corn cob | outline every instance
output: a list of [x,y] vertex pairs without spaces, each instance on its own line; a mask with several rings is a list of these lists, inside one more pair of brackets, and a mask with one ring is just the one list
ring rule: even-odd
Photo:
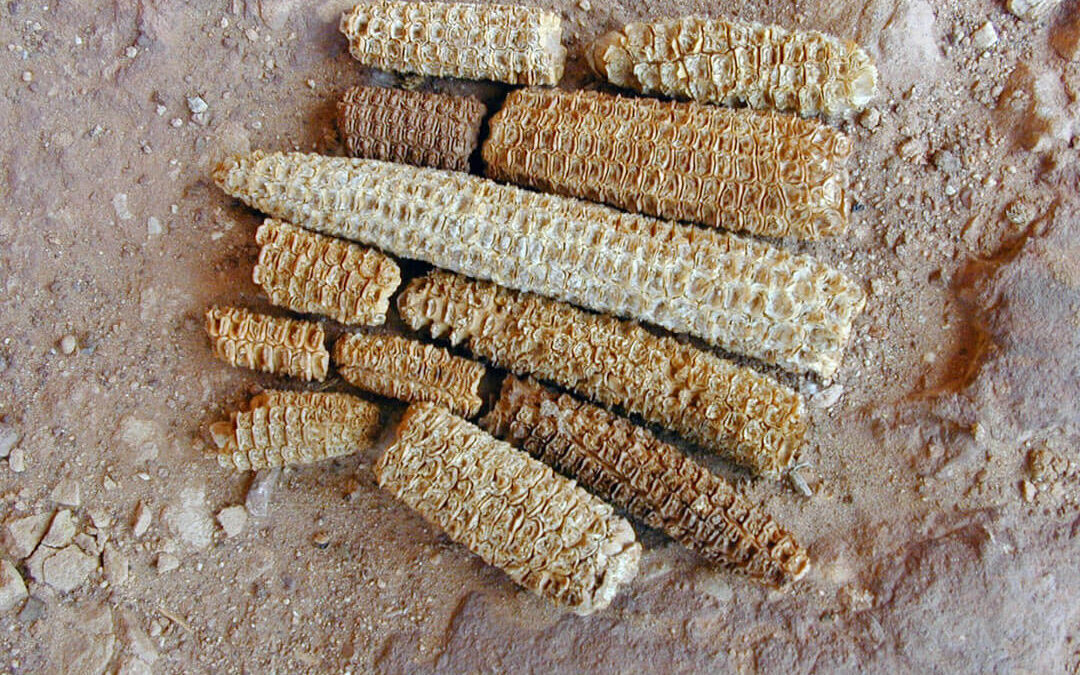
[[349,155],[381,160],[467,172],[470,167],[470,157],[477,147],[480,127],[486,112],[485,104],[475,98],[374,87],[353,87],[347,91],[338,107],[338,125]]
[[802,576],[808,568],[808,554],[788,533],[778,527],[772,518],[744,499],[727,481],[709,471],[670,445],[657,440],[651,433],[605,410],[511,376],[505,380],[500,398],[492,411],[480,423],[491,433],[526,451],[610,503],[652,527],[660,529],[709,560],[777,587]]
[[620,584],[636,576],[641,548],[630,525],[607,505],[528,455],[492,437],[475,426],[428,402],[410,406],[398,429],[396,441],[379,460],[375,469],[379,484],[490,564],[500,568],[519,584],[583,615],[609,606]]
[[392,259],[377,251],[310,232],[282,221],[268,219],[257,229],[256,240],[261,246],[258,261],[253,271],[253,282],[260,285],[274,304],[299,312],[323,314],[345,324],[380,325],[385,322],[390,298],[401,281],[400,269]]
[[648,23],[632,23],[601,37],[586,49],[586,56],[593,70],[616,86],[674,97],[726,105],[748,104],[751,108],[796,111],[803,116],[824,115],[831,118],[846,116],[865,107],[877,92],[877,71],[868,55],[856,45],[816,31],[790,31],[780,27],[736,20],[683,17]]
[[306,464],[353,453],[370,445],[379,431],[379,409],[375,405],[349,395],[332,393],[269,391],[252,398],[248,411],[232,412],[230,421],[218,422],[211,426],[211,435],[218,450],[217,458],[222,467],[240,470],[255,470],[277,466]]
[[335,342],[333,357],[336,368],[347,381],[360,388],[377,394],[410,402],[431,402],[444,406],[456,414],[466,417],[475,416],[483,403],[477,391],[486,370],[482,364],[453,355],[444,349],[394,335],[351,334],[342,336]]
[[215,179],[226,192],[275,217],[465,274],[617,315],[642,319],[677,332],[691,333],[721,347],[797,371],[811,370],[827,377],[836,370],[853,321],[866,302],[862,289],[844,274],[805,256],[797,256],[766,244],[722,233],[629,214],[568,198],[535,193],[466,174],[365,160],[292,153],[254,153],[227,160],[216,168]]
[[474,354],[519,375],[531,374],[557,384],[608,407],[618,406],[714,451],[758,474],[775,477],[793,462],[806,430],[801,395],[765,376],[668,337],[657,337],[637,325],[607,316],[595,315],[562,303],[437,271],[412,281],[398,298],[400,316],[414,331],[427,327],[435,338],[446,334],[454,345],[463,344]]
[[224,308],[214,307],[206,312],[206,327],[215,355],[232,365],[264,372],[294,376],[302,379],[323,381],[326,377],[329,361],[329,353],[324,345],[325,335],[320,325],[314,323],[258,314],[241,308],[231,307]]
[[561,18],[556,14],[529,7],[439,2],[399,2],[382,0],[360,3],[342,17],[341,30],[348,39],[352,56],[364,65],[382,69],[429,76],[495,80],[513,84],[554,85],[563,74],[566,51],[561,44]]
[[767,236],[812,239],[843,233],[847,226],[846,161],[852,146],[847,135],[820,123],[778,113],[735,111],[698,104],[626,98],[588,91],[568,92],[539,88],[513,91],[491,122],[489,136],[482,149],[488,177],[561,194],[610,204],[622,209]]

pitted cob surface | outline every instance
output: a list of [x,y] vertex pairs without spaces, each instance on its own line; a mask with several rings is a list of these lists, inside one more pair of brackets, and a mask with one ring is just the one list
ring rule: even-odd
[[294,376],[302,379],[324,381],[329,363],[329,353],[325,346],[325,334],[318,324],[256,313],[237,307],[214,307],[206,312],[206,329],[216,356],[234,366],[270,373]]

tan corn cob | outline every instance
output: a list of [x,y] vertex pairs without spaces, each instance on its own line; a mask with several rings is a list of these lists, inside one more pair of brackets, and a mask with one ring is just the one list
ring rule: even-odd
[[483,152],[488,177],[561,194],[611,204],[622,209],[767,236],[812,239],[844,233],[849,209],[845,196],[848,178],[845,163],[853,147],[848,136],[824,124],[780,113],[739,111],[698,104],[626,98],[590,91],[569,92],[537,88],[512,92],[492,121]]
[[517,583],[582,615],[608,607],[620,585],[636,576],[641,549],[630,524],[614,514],[612,508],[539,462],[432,403],[412,404],[398,428],[396,441],[379,460],[375,468],[379,484],[487,562],[503,570]]
[[802,116],[824,115],[835,118],[862,110],[877,93],[877,71],[868,55],[856,45],[816,31],[792,30],[737,20],[684,17],[641,23],[631,23],[598,39],[586,49],[586,56],[594,72],[619,87],[725,105],[748,104],[751,108],[798,112]]
[[390,298],[401,282],[400,269],[394,261],[378,251],[313,233],[285,222],[268,219],[257,229],[256,240],[261,246],[258,261],[253,271],[253,282],[260,285],[274,304],[299,312],[323,314],[345,324],[381,325],[385,322]]
[[466,174],[365,160],[294,153],[252,153],[224,161],[213,174],[224,191],[267,213],[305,227],[368,244],[400,256],[423,260],[450,270],[612,314],[642,319],[677,332],[693,334],[721,347],[797,371],[811,370],[828,378],[837,368],[854,319],[866,303],[863,290],[844,274],[806,256],[798,256],[766,244],[715,231],[676,224],[563,197],[535,193]]
[[379,431],[380,410],[373,404],[345,394],[311,392],[267,391],[251,399],[248,411],[232,412],[230,421],[214,423],[210,430],[218,450],[217,459],[223,467],[241,470],[255,470],[279,466],[306,464],[353,453],[370,445]]
[[230,307],[224,308],[214,307],[206,312],[206,329],[212,343],[214,354],[232,365],[270,373],[294,376],[302,379],[323,381],[326,377],[329,361],[329,353],[325,346],[325,335],[320,325],[314,323],[254,313],[242,308]]
[[561,18],[555,14],[531,7],[438,2],[397,2],[384,0],[360,3],[342,17],[341,30],[348,39],[352,56],[364,65],[387,70],[431,76],[497,80],[511,84],[554,85],[563,74],[566,51],[561,44]]
[[342,335],[335,343],[333,357],[336,368],[347,381],[360,388],[380,395],[410,402],[431,402],[444,406],[456,414],[466,417],[475,416],[483,403],[477,391],[486,370],[482,364],[453,355],[444,349],[395,335],[358,334]]
[[353,87],[347,91],[338,107],[338,125],[349,155],[353,156],[467,172],[470,167],[470,158],[477,146],[480,128],[486,111],[485,105],[475,98],[374,87]]
[[510,376],[505,382],[497,405],[480,423],[491,433],[526,451],[610,503],[703,555],[709,560],[775,586],[800,578],[810,564],[805,550],[768,515],[742,497],[731,484],[630,421],[595,406]]
[[566,304],[437,271],[411,282],[398,298],[400,316],[414,331],[427,327],[433,336],[447,335],[453,344],[463,344],[476,355],[519,375],[534,374],[609,407],[620,407],[718,453],[760,475],[776,477],[792,463],[805,434],[804,405],[801,395],[768,377],[668,337],[657,337],[635,324],[606,316],[591,314]]

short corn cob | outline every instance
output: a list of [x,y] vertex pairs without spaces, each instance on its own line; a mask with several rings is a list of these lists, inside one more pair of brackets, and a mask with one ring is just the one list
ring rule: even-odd
[[674,447],[655,438],[651,433],[605,410],[510,376],[494,409],[480,422],[489,432],[526,451],[600,497],[652,527],[657,528],[716,563],[777,587],[802,576],[808,568],[808,554],[788,533],[778,527],[772,518],[744,499],[727,481],[694,462]]
[[610,204],[626,210],[767,236],[812,239],[843,233],[848,223],[846,160],[853,146],[847,135],[820,123],[777,113],[736,111],[699,104],[625,98],[591,91],[567,92],[538,88],[512,92],[493,120],[482,152],[489,177],[561,194]]
[[736,20],[684,17],[648,23],[631,23],[596,40],[585,52],[592,69],[615,85],[644,92],[725,105],[746,104],[755,109],[769,108],[782,111],[795,111],[804,116],[842,117],[864,108],[877,92],[877,71],[868,55],[855,44],[815,31],[800,31]]
[[610,317],[591,314],[566,304],[437,271],[411,282],[397,299],[402,320],[416,331],[428,327],[433,336],[447,335],[454,345],[462,343],[476,355],[520,375],[531,374],[562,386],[609,407],[618,406],[714,451],[760,475],[775,477],[793,462],[806,430],[801,395],[765,376],[668,337],[657,337],[637,325]]
[[347,381],[360,388],[377,394],[410,402],[431,402],[444,406],[456,414],[466,417],[475,416],[483,403],[477,391],[486,370],[482,364],[453,355],[444,349],[395,335],[358,334],[342,335],[335,343],[333,357],[336,368]]
[[470,158],[477,147],[480,127],[486,112],[486,106],[476,98],[375,87],[353,87],[347,91],[338,107],[338,125],[349,155],[353,156],[467,172],[470,167]]
[[718,232],[630,214],[568,198],[535,193],[465,174],[364,160],[295,153],[254,153],[225,160],[214,172],[215,179],[226,192],[271,215],[312,229],[370,244],[397,255],[422,260],[453,271],[581,305],[598,311],[645,320],[677,332],[690,333],[722,347],[797,371],[811,370],[828,378],[837,368],[854,319],[866,303],[864,291],[844,274],[805,256],[798,256],[766,244]]
[[612,508],[531,457],[433,404],[412,404],[399,426],[396,441],[379,460],[375,469],[379,484],[479,556],[507,573],[515,582],[583,615],[608,606],[620,585],[636,576],[641,549],[630,524],[614,514]]
[[241,470],[253,470],[288,465],[306,464],[353,453],[370,445],[379,431],[380,412],[377,406],[352,396],[334,393],[267,391],[251,399],[249,410],[232,413],[230,421],[214,423],[210,431],[218,450],[217,459],[223,467]]
[[260,285],[274,304],[299,312],[323,314],[345,324],[380,325],[385,322],[390,298],[401,282],[400,270],[394,261],[380,252],[351,243],[316,234],[282,221],[267,219],[257,231],[255,240],[262,246],[252,279]]
[[222,308],[214,307],[206,312],[206,329],[212,343],[214,354],[232,365],[270,373],[294,376],[302,379],[324,381],[329,363],[329,353],[324,344],[325,336],[321,327],[314,323],[259,314],[237,307]]
[[561,44],[561,19],[558,15],[531,7],[438,2],[405,2],[377,0],[360,3],[342,17],[341,30],[348,39],[352,56],[364,65],[387,70],[431,76],[497,80],[511,84],[554,85],[563,74],[566,51]]

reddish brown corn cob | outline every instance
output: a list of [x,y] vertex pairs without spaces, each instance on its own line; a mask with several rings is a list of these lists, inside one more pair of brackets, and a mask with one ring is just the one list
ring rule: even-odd
[[283,391],[267,391],[252,398],[248,411],[232,412],[230,421],[214,423],[210,430],[216,446],[218,462],[224,467],[240,470],[255,470],[277,466],[307,464],[352,453],[370,446],[379,431],[379,409],[373,404],[345,394]]
[[374,87],[353,87],[347,91],[338,107],[338,126],[350,156],[460,171],[469,171],[470,157],[477,147],[480,128],[486,111],[484,104],[475,98]]
[[735,20],[682,17],[646,23],[631,23],[598,39],[585,50],[592,69],[613,84],[643,92],[725,105],[746,104],[755,109],[769,108],[782,111],[795,111],[804,116],[842,117],[864,108],[877,92],[877,71],[868,55],[854,44],[816,31],[799,31]]
[[769,516],[743,498],[725,479],[718,477],[670,445],[657,440],[651,433],[601,408],[546,389],[532,381],[524,382],[510,375],[495,408],[480,422],[489,432],[526,451],[610,503],[704,555],[709,560],[777,587],[802,576],[810,564],[805,550]]
[[820,123],[777,113],[738,111],[698,104],[626,98],[588,91],[569,92],[536,88],[512,92],[493,120],[482,152],[489,177],[561,194],[610,204],[626,210],[767,236],[812,239],[841,234],[847,227],[846,164],[852,145],[847,135]]
[[561,45],[561,20],[558,15],[532,7],[438,2],[405,2],[377,0],[358,4],[342,17],[341,30],[349,40],[350,52],[361,64],[382,69],[430,76],[496,80],[512,84],[554,85],[563,74],[566,50]]
[[304,379],[321,381],[325,379],[329,362],[329,352],[325,349],[325,334],[319,324],[259,314],[237,307],[226,308],[214,307],[206,312],[206,330],[211,340],[215,356],[234,366],[248,368],[264,372],[288,375]]
[[608,606],[620,585],[636,576],[641,549],[628,522],[613,513],[612,508],[527,455],[435,405],[426,403],[411,405],[397,430],[397,439],[374,467],[380,485],[448,534],[453,539],[508,574],[518,584],[582,615]]
[[323,314],[345,324],[380,325],[385,322],[390,298],[401,282],[400,270],[394,261],[378,251],[314,233],[281,221],[267,219],[257,231],[255,240],[262,246],[252,279],[260,285],[274,304],[299,312]]
[[336,341],[333,356],[336,368],[347,381],[360,388],[377,394],[410,402],[428,401],[439,404],[464,417],[475,416],[483,403],[477,392],[486,370],[482,364],[452,355],[444,349],[394,335],[373,335],[357,333],[343,336]]
[[753,370],[737,366],[672,338],[655,336],[635,324],[587,312],[560,302],[437,271],[412,281],[397,299],[402,320],[414,330],[428,329],[435,338],[446,334],[453,345],[463,344],[476,355],[520,375],[535,374],[609,407],[618,406],[675,432],[760,474],[775,477],[792,463],[805,432],[802,399],[796,392]]

